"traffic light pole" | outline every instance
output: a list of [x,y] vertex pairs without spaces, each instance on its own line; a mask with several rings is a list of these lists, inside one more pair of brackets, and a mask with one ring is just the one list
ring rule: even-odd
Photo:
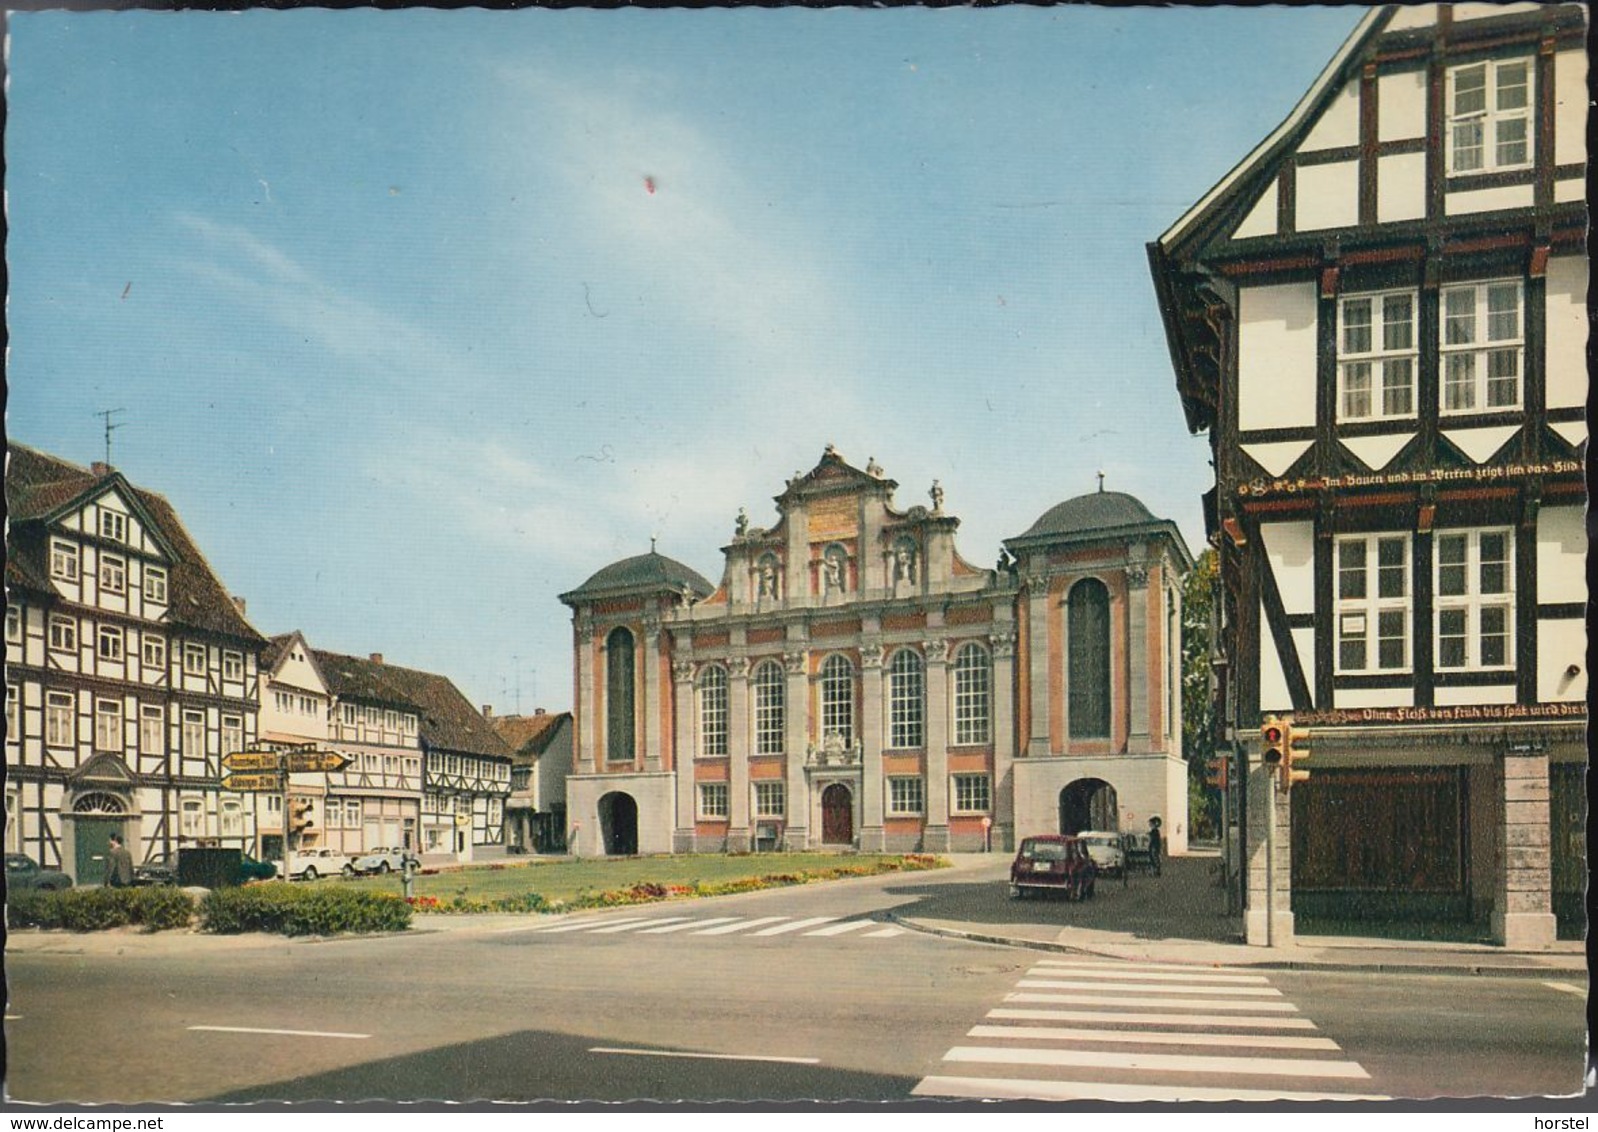
[[1277,829],[1277,774],[1268,771],[1269,786],[1267,796],[1267,809],[1265,857],[1266,884],[1265,889],[1265,924],[1266,946],[1270,948],[1275,946],[1275,903],[1276,881],[1275,868]]

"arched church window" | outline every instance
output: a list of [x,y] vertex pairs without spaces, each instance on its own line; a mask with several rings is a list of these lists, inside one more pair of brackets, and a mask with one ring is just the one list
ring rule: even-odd
[[607,689],[606,706],[607,728],[606,758],[610,761],[631,761],[635,756],[635,641],[632,633],[625,628],[617,628],[608,636],[606,645]]
[[1104,738],[1110,735],[1111,705],[1109,594],[1104,582],[1090,578],[1078,582],[1070,591],[1067,602],[1067,699],[1068,733],[1071,738]]

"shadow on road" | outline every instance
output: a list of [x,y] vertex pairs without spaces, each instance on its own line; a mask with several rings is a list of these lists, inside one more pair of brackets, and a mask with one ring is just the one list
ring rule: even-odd
[[1062,899],[1011,899],[1008,895],[1008,858],[995,854],[994,869],[982,866],[982,879],[957,882],[894,885],[885,892],[915,899],[894,911],[920,919],[959,921],[979,926],[1046,925],[1126,932],[1140,938],[1235,942],[1242,936],[1241,918],[1226,915],[1226,893],[1217,883],[1217,858],[1209,857],[1168,858],[1158,876],[1134,872],[1124,884],[1120,878],[1100,877],[1093,898],[1076,904]]

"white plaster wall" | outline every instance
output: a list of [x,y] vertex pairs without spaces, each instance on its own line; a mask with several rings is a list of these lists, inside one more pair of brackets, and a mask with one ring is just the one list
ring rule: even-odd
[[1377,115],[1378,137],[1382,142],[1413,139],[1425,136],[1426,130],[1426,109],[1427,93],[1426,74],[1423,69],[1382,74],[1377,78]]
[[1314,683],[1315,663],[1314,656],[1315,630],[1311,628],[1293,628],[1290,632],[1299,661],[1301,672],[1305,675],[1306,681],[1313,689]]
[[1549,259],[1546,278],[1547,403],[1550,408],[1585,406],[1588,390],[1588,378],[1585,361],[1588,327],[1586,306],[1588,265],[1585,256],[1562,256]]
[[1425,188],[1426,155],[1422,153],[1410,154],[1406,153],[1382,157],[1377,160],[1377,206],[1378,220],[1383,223],[1422,218],[1425,214],[1426,197]]
[[1435,705],[1441,707],[1489,704],[1507,704],[1516,702],[1516,687],[1512,684],[1505,685],[1464,687],[1442,686],[1434,689],[1433,700]]
[[1187,797],[1185,764],[1178,758],[1158,753],[1119,756],[1016,759],[1015,765],[1016,837],[1059,832],[1059,792],[1078,779],[1101,779],[1115,788],[1123,832],[1147,832],[1149,816],[1160,816],[1169,854],[1185,852],[1187,845]]
[[1359,83],[1357,79],[1346,84],[1331,101],[1326,110],[1309,132],[1300,148],[1300,153],[1359,145]]
[[640,854],[671,852],[674,821],[674,773],[569,776],[567,780],[568,824],[581,825],[577,846],[571,851],[576,855],[586,857],[605,856],[598,808],[599,798],[614,791],[630,794],[638,807],[638,850]]
[[1272,181],[1262,193],[1258,201],[1233,233],[1233,239],[1276,234],[1277,228],[1278,191],[1276,182]]
[[1534,204],[1534,186],[1526,184],[1459,192],[1445,193],[1445,212],[1449,215],[1455,215],[1504,209],[1529,208]]
[[1537,521],[1537,600],[1543,604],[1585,602],[1588,596],[1585,578],[1586,543],[1583,510],[1579,507],[1541,507]]
[[1555,164],[1573,164],[1586,162],[1586,122],[1588,111],[1587,72],[1588,64],[1585,54],[1579,51],[1560,51],[1554,55],[1554,98],[1555,102],[1554,147]]
[[1244,430],[1313,425],[1315,418],[1316,372],[1316,286],[1314,282],[1240,288],[1239,367],[1239,426]]
[[1387,31],[1396,31],[1430,26],[1436,23],[1438,5],[1434,4],[1401,5],[1392,20],[1387,26]]
[[1309,521],[1296,522],[1261,523],[1260,536],[1286,612],[1290,614],[1314,612],[1314,523]]
[[1282,663],[1273,637],[1267,624],[1263,607],[1259,613],[1259,701],[1258,708],[1261,712],[1280,711],[1291,711],[1293,706]]
[[[1586,646],[1587,639],[1585,622],[1579,619],[1541,620],[1538,627],[1538,700],[1544,702],[1583,701],[1587,695]],[[1578,669],[1573,676],[1569,671],[1572,666]]]
[[1585,200],[1586,181],[1579,178],[1556,180],[1554,187],[1554,198],[1557,203],[1564,203]]
[[1296,440],[1292,441],[1246,444],[1240,446],[1242,452],[1255,461],[1271,476],[1284,476],[1292,465],[1310,448],[1312,440]]
[[1295,221],[1297,230],[1308,231],[1351,226],[1358,224],[1358,164],[1352,160],[1321,165],[1300,167],[1297,172],[1296,207]]
[[1537,11],[1543,6],[1535,3],[1507,3],[1503,4],[1483,3],[1467,3],[1454,5],[1453,15],[1455,22],[1466,22],[1479,19],[1492,18],[1511,13]]
[[1337,689],[1334,694],[1335,707],[1342,709],[1414,706],[1413,688],[1372,689],[1345,689]]

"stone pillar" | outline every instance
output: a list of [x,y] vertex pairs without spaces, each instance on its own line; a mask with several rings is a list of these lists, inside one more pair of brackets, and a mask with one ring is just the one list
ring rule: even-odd
[[783,658],[786,677],[784,715],[786,773],[787,788],[785,840],[789,849],[810,848],[809,822],[810,805],[805,769],[808,740],[809,688],[807,651],[803,647],[786,651]]
[[1149,751],[1148,608],[1149,592],[1147,567],[1136,562],[1126,569],[1127,593],[1127,647],[1129,711],[1129,731],[1128,750],[1134,752]]
[[863,768],[860,805],[859,849],[869,852],[881,852],[884,848],[883,816],[884,812],[882,753],[884,734],[883,704],[884,698],[883,647],[879,644],[868,644],[861,647],[862,669],[861,675],[862,689],[860,716],[857,722],[863,749]]
[[923,846],[925,852],[947,852],[949,848],[949,814],[948,733],[949,717],[948,694],[947,642],[940,639],[923,642],[925,673],[924,722],[926,807]]
[[695,851],[695,802],[693,714],[693,681],[695,665],[688,661],[676,661],[672,667],[675,702],[674,784],[675,788],[674,851],[684,853]]
[[1027,604],[1029,621],[1028,675],[1030,714],[1030,733],[1025,751],[1028,757],[1047,757],[1050,753],[1050,723],[1049,702],[1050,684],[1048,638],[1048,619],[1049,611],[1048,578],[1040,573],[1029,575],[1026,581],[1028,596]]
[[643,659],[644,669],[644,693],[641,706],[644,718],[644,770],[648,773],[658,773],[661,769],[661,745],[662,741],[661,716],[661,625],[658,615],[651,614],[645,618]]
[[[1245,920],[1245,937],[1248,945],[1280,947],[1290,946],[1294,938],[1294,918],[1291,910],[1290,807],[1287,792],[1280,790],[1276,774],[1260,765],[1260,755],[1257,749],[1250,752],[1248,779],[1248,852],[1247,869],[1248,898]],[[1270,829],[1274,810],[1275,829]]]
[[1556,940],[1556,923],[1551,904],[1550,793],[1547,755],[1543,750],[1516,750],[1513,745],[1504,755],[1499,799],[1501,811],[1497,856],[1497,885],[1491,921],[1493,940],[1511,950],[1546,949]]
[[750,847],[750,798],[749,759],[750,743],[749,681],[750,663],[748,658],[740,656],[729,659],[727,666],[729,679],[728,731],[729,781],[729,824],[726,851],[731,852],[747,852]]
[[993,824],[990,833],[992,850],[997,851],[1013,849],[1015,825],[1014,766],[1015,752],[1015,726],[1013,706],[1016,632],[1012,625],[995,625],[989,640],[992,652],[992,682],[990,691],[992,740],[994,753]]

